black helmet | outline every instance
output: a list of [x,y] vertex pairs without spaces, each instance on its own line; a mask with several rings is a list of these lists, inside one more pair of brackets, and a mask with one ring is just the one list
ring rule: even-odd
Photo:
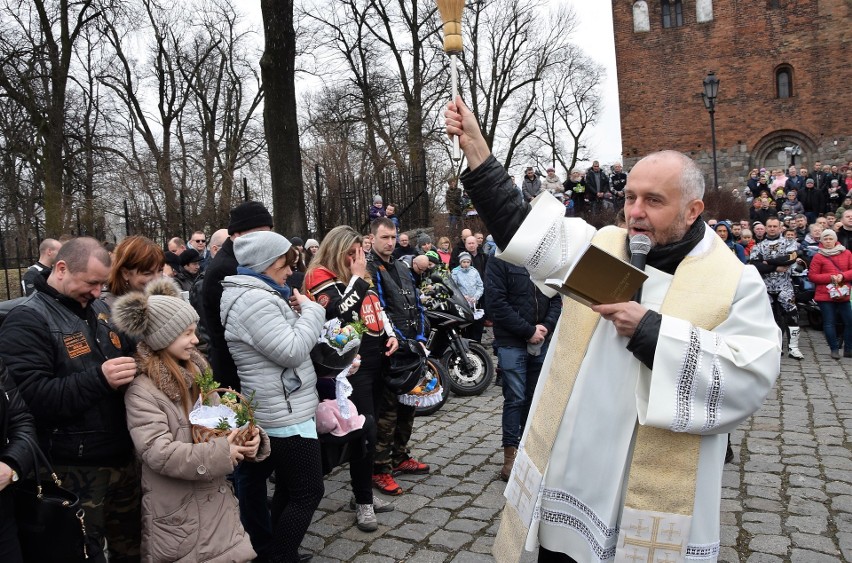
[[399,348],[390,358],[390,364],[388,369],[385,373],[385,383],[387,387],[397,394],[407,394],[416,387],[425,370],[425,355],[422,347],[415,339],[401,341]]
[[319,342],[312,348],[310,355],[316,374],[318,378],[327,377],[333,377],[349,366],[354,360],[359,351],[360,344],[353,346],[345,352],[325,342]]

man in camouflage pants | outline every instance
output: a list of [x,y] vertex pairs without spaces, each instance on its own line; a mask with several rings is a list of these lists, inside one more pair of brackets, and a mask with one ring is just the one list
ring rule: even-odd
[[87,532],[109,548],[110,563],[139,561],[141,519],[140,506],[140,483],[133,457],[133,446],[127,428],[123,396],[124,388],[135,376],[134,345],[111,325],[109,308],[98,297],[110,271],[111,257],[96,239],[78,238],[65,243],[57,255],[53,271],[47,279],[36,279],[36,292],[10,313],[0,329],[0,355],[34,416],[40,443],[66,487],[79,496],[84,507]]
[[[396,230],[394,224],[386,218],[378,218],[370,225],[374,239],[371,259],[366,263],[384,309],[400,339],[413,339],[424,340],[428,327],[419,302],[419,294],[410,270],[405,263],[392,257],[396,239]],[[411,436],[416,408],[399,403],[396,393],[385,387],[383,378],[373,382],[377,417],[377,436],[374,460],[373,485],[384,494],[398,495],[404,492],[393,476],[400,473],[421,474],[429,472],[429,466],[416,460],[410,456],[408,445]]]

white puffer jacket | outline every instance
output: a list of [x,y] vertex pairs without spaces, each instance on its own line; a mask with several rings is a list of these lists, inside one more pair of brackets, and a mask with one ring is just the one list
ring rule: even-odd
[[325,318],[325,309],[317,303],[307,302],[301,306],[301,317],[291,309],[287,301],[260,279],[244,275],[227,276],[222,283],[224,289],[221,301],[220,313],[229,349],[237,367],[243,395],[249,396],[253,391],[256,404],[255,414],[258,424],[265,429],[281,428],[306,421],[314,417],[318,401],[316,389],[316,376],[309,354],[318,340]]

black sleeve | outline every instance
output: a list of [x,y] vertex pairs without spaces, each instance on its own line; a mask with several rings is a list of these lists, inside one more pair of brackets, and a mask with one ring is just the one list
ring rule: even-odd
[[54,371],[53,356],[55,352],[48,329],[39,314],[27,308],[19,307],[11,312],[0,328],[0,340],[6,344],[0,348],[0,357],[5,363],[23,398],[29,406],[32,413],[41,423],[49,424],[53,421],[66,420],[80,415],[114,391],[108,384],[99,366],[83,371],[58,375]]
[[0,424],[4,424],[3,435],[7,442],[0,443],[0,460],[14,469],[22,479],[31,471],[33,463],[33,452],[30,444],[38,444],[33,419],[12,378],[9,375],[6,366],[0,362],[0,393],[4,394],[0,401],[5,401],[5,413],[0,412],[3,419]]
[[649,369],[653,369],[654,358],[661,325],[662,314],[649,310],[641,319],[633,335],[629,341],[627,346],[627,350],[633,353],[635,357],[648,367]]
[[[548,335],[552,335],[557,324],[562,311],[562,306],[563,304],[561,294],[557,294],[549,299],[547,314],[541,324],[546,327],[548,331]],[[537,288],[536,292],[540,292]]]
[[492,154],[489,158],[473,171],[468,169],[459,177],[470,196],[479,215],[499,248],[505,248],[530,211],[530,205],[517,196],[510,177]]
[[509,305],[506,283],[507,275],[507,262],[496,258],[489,261],[486,266],[485,297],[486,308],[493,323],[502,329],[526,340],[532,337],[535,333],[535,326],[529,323]]
[[[338,284],[330,283],[318,290],[308,288],[316,300],[326,308],[326,320],[338,318],[343,322],[350,322],[360,314],[361,305],[371,286],[368,281],[358,277],[353,285],[342,294],[338,288]],[[328,299],[319,299],[322,295]]]

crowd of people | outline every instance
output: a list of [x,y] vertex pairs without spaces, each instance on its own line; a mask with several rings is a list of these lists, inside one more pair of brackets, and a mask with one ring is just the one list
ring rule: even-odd
[[[311,557],[298,549],[323,494],[323,453],[328,444],[349,443],[350,508],[357,528],[367,533],[378,530],[378,515],[395,508],[372,491],[391,496],[405,493],[396,475],[429,473],[429,466],[411,455],[415,412],[387,382],[430,334],[419,290],[435,271],[452,282],[478,316],[465,335],[478,342],[490,325],[504,401],[502,420],[503,465],[495,472],[507,483],[508,503],[495,549],[511,555],[530,542],[541,544],[539,561],[572,561],[617,552],[624,544],[613,531],[648,513],[667,513],[672,505],[632,496],[633,481],[668,498],[652,475],[672,447],[695,454],[674,480],[688,483],[680,506],[702,523],[683,529],[693,555],[718,553],[718,486],[728,432],[757,409],[777,376],[782,331],[787,334],[787,355],[801,360],[794,270],[808,270],[831,358],[852,357],[852,253],[847,250],[852,234],[852,171],[819,165],[805,179],[792,167],[781,186],[778,175],[754,171],[741,195],[750,199],[749,218],[714,219],[703,216],[703,179],[694,163],[679,153],[658,152],[637,163],[629,176],[616,164],[608,175],[595,163],[585,174],[575,171],[562,183],[551,168],[541,177],[530,167],[519,187],[487,151],[470,112],[459,103],[448,110],[448,131],[459,137],[471,168],[447,186],[448,231],[459,239],[403,231],[394,207],[374,198],[369,234],[338,225],[319,241],[274,233],[271,213],[259,202],[247,201],[231,210],[229,224],[208,237],[199,229],[187,242],[176,236],[164,248],[143,236],[128,236],[112,249],[89,237],[42,241],[39,260],[21,282],[29,297],[0,324],[0,381],[4,444],[0,445],[0,560],[23,561],[10,490],[32,470],[31,444],[39,443],[66,486],[82,499],[87,529],[114,561],[302,561]],[[564,276],[582,243],[591,241],[617,254],[626,252],[625,231],[591,228],[581,216],[600,208],[622,209],[627,235],[645,234],[652,240],[647,281],[634,302],[587,307],[562,299],[543,279]],[[220,385],[252,397],[257,425],[247,437],[235,431],[203,442],[194,438],[189,414],[201,392],[200,377],[211,370]],[[329,321],[364,325],[358,359],[347,368],[349,390],[344,416],[334,380],[320,370],[311,354]],[[543,491],[535,523],[521,516],[518,489]],[[491,235],[464,228],[467,203],[472,202]],[[729,345],[745,334],[754,339],[745,362],[741,347]],[[708,294],[695,281],[708,274],[719,280]],[[266,498],[269,479],[276,484],[271,502]],[[765,331],[774,318],[779,331]],[[524,466],[523,482],[513,467]]]

